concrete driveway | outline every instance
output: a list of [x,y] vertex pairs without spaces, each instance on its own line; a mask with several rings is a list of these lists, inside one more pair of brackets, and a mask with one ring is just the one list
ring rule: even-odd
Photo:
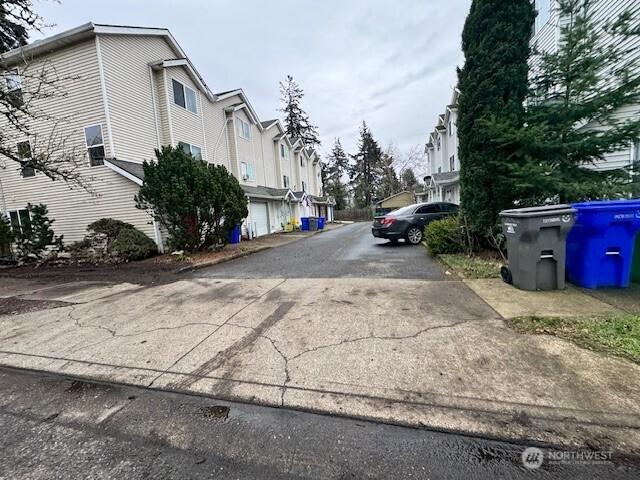
[[507,328],[498,314],[461,282],[450,277],[419,247],[391,246],[370,236],[368,224],[354,224],[198,272],[178,282],[155,286],[118,283],[81,282],[45,287],[26,282],[0,286],[0,296],[13,296],[17,303],[47,301],[42,310],[0,317],[0,364],[159,388],[200,393],[223,398],[504,438],[539,440],[555,444],[601,446],[627,451],[640,449],[640,367],[626,361],[593,353],[553,337],[520,335]]

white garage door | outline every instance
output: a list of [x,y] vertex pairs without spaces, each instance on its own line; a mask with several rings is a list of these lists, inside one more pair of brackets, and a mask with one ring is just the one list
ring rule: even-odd
[[269,224],[267,203],[257,202],[251,202],[250,204],[251,222],[253,230],[256,236],[265,235],[269,233]]

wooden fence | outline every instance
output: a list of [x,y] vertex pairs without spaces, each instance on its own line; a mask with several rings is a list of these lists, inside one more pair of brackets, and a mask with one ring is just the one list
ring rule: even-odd
[[371,221],[373,218],[373,212],[371,208],[347,208],[349,209],[339,210],[334,211],[335,220],[342,221]]

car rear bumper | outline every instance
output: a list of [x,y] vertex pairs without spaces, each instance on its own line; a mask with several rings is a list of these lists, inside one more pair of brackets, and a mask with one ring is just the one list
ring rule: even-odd
[[390,240],[395,239],[399,239],[403,236],[401,232],[391,231],[387,229],[383,228],[372,228],[372,235],[377,238],[390,239]]

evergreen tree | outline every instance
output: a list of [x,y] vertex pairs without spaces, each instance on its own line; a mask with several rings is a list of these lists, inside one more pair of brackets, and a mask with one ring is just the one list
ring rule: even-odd
[[607,154],[627,148],[640,138],[640,117],[636,116],[623,120],[618,114],[621,108],[640,104],[640,58],[631,46],[638,42],[628,42],[630,37],[640,35],[640,7],[635,12],[623,12],[620,17],[613,19],[595,19],[591,0],[558,0],[558,13],[563,19],[558,50],[551,53],[534,51],[534,64],[540,65],[532,76],[524,118],[519,125],[507,124],[498,117],[488,123],[491,138],[509,163],[515,193],[522,204],[536,204],[548,199],[558,199],[561,203],[586,199],[607,198],[625,195],[633,188],[628,169],[596,170],[590,167]]
[[472,229],[478,234],[483,235],[497,223],[499,211],[511,205],[513,196],[508,178],[509,174],[507,160],[500,153],[481,126],[483,120],[494,116],[509,124],[520,125],[527,88],[529,44],[534,18],[534,8],[531,0],[473,0],[463,31],[462,44],[465,60],[463,68],[458,71],[460,95],[458,127],[459,143],[461,195],[462,208]]
[[343,179],[349,167],[349,160],[342,146],[339,138],[335,140],[331,153],[327,158],[324,170],[325,172],[325,194],[334,197],[336,204],[335,209],[340,210],[346,208],[347,196],[347,189]]
[[356,207],[363,208],[371,206],[376,193],[379,187],[381,178],[381,166],[382,152],[378,144],[373,137],[364,120],[360,130],[360,137],[359,141],[358,152],[351,156],[353,163],[350,167],[349,175],[350,181],[350,186],[352,190]]
[[284,121],[286,133],[293,138],[301,138],[305,146],[313,148],[320,144],[317,127],[310,123],[308,114],[301,108],[301,101],[304,96],[304,92],[300,86],[296,83],[291,75],[288,75],[285,82],[280,82],[280,87],[281,99],[285,106],[281,110],[285,115]]
[[413,192],[415,191],[419,183],[412,168],[407,168],[402,172],[401,177],[402,189]]
[[377,193],[377,198],[382,199],[400,192],[402,188],[402,185],[398,177],[394,168],[394,157],[388,153],[384,153],[381,158],[379,170],[380,184]]
[[39,30],[42,24],[42,19],[33,11],[33,4],[31,0],[0,0],[0,53],[2,53],[27,44],[29,31],[34,30]]
[[59,250],[63,250],[63,236],[55,236],[52,226],[55,220],[49,218],[48,213],[48,209],[45,204],[34,205],[28,204],[29,216],[29,221],[26,225],[22,225],[20,229],[15,232],[15,238],[18,254],[22,259],[33,258],[42,258],[48,247],[52,246],[56,246]]

